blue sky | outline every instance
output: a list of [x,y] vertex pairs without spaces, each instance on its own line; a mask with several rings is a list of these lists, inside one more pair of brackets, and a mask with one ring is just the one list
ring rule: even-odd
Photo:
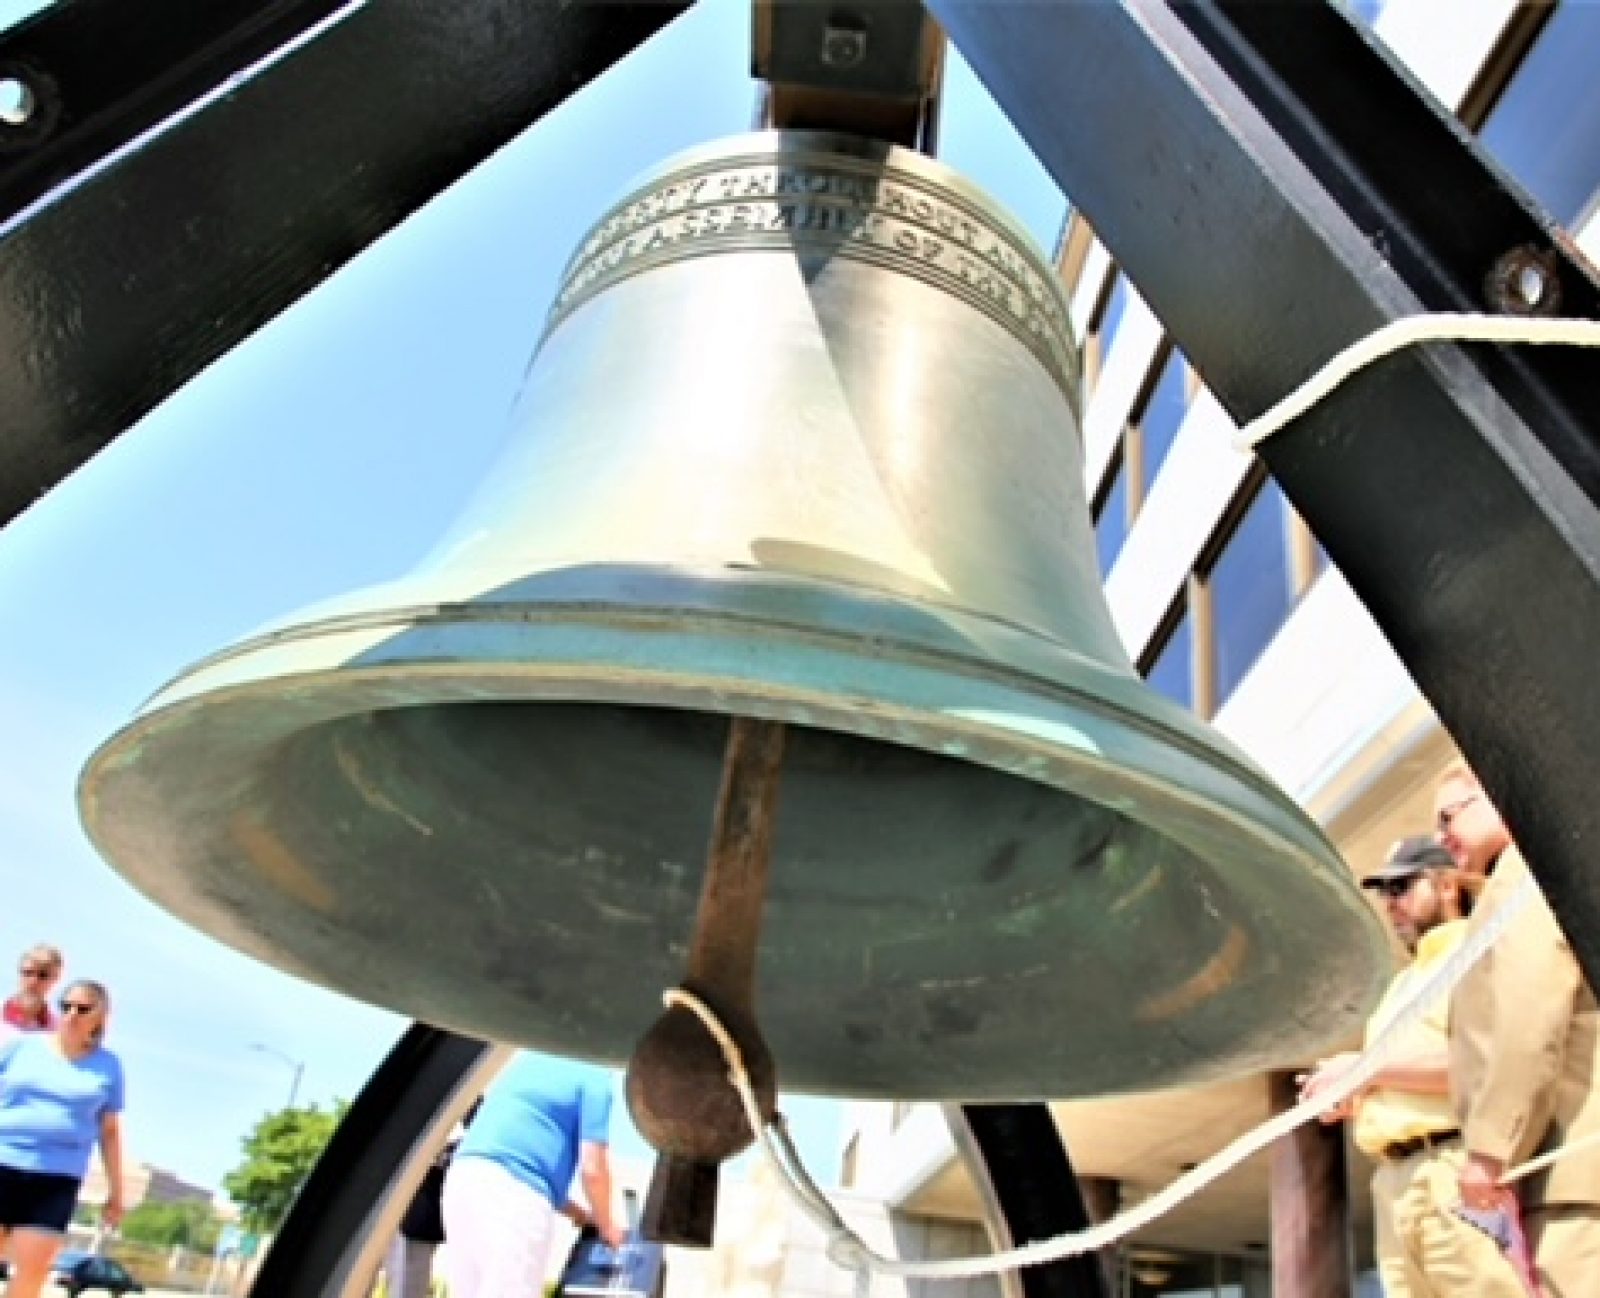
[[[747,129],[752,110],[747,0],[702,0],[695,11],[465,179],[163,405],[85,469],[0,534],[0,848],[6,903],[0,910],[0,960],[40,939],[63,946],[72,972],[106,981],[116,997],[111,1043],[128,1068],[130,1154],[211,1185],[237,1160],[239,1138],[254,1119],[287,1098],[290,1067],[250,1047],[259,1042],[305,1063],[302,1100],[353,1096],[404,1024],[399,1018],[302,984],[221,947],[145,903],[92,853],[77,824],[73,785],[86,755],[182,666],[304,603],[404,573],[446,528],[497,454],[512,401],[562,264],[582,233],[632,177],[678,149]],[[1064,200],[957,57],[950,69],[940,154],[1002,200],[1049,249],[1063,220]],[[804,1099],[786,1103],[803,1148],[827,1181],[838,1175],[838,1106]],[[645,1152],[619,1104],[618,1152],[636,1158]],[[0,0],[0,27],[30,7]]]

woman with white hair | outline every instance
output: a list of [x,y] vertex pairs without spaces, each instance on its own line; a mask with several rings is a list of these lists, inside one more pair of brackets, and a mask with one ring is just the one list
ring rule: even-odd
[[19,963],[19,987],[16,993],[5,1001],[0,1016],[4,1023],[20,1031],[48,1031],[57,1026],[49,1005],[49,996],[62,971],[63,959],[60,951],[55,947],[41,942],[24,952]]

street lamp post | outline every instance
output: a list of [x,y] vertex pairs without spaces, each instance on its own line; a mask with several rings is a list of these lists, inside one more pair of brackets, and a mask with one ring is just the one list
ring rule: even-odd
[[292,1076],[287,1105],[287,1109],[294,1109],[305,1067],[304,1061],[298,1061],[279,1049],[262,1043],[252,1043],[249,1048],[253,1051],[273,1056],[283,1063],[291,1070]]

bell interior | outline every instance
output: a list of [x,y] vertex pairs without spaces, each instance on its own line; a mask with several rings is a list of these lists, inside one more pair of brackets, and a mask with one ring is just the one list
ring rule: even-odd
[[[1103,1092],[1208,1069],[1270,1047],[1270,1029],[1251,1008],[1295,946],[1293,917],[1263,925],[1265,906],[1190,850],[1136,818],[1039,782],[907,746],[804,726],[790,726],[759,959],[756,1007],[788,1086],[843,1094],[999,1098]],[[245,775],[189,772],[183,874],[209,912],[233,916],[229,940],[327,984],[466,1032],[620,1062],[658,1011],[660,991],[680,980],[695,913],[728,723],[717,713],[615,704],[476,701],[371,710],[311,727],[284,740]],[[250,817],[204,815],[207,804],[251,807]]]

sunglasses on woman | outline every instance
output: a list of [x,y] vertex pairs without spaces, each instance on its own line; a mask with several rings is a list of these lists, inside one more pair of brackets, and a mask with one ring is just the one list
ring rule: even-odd
[[19,972],[21,977],[27,979],[47,980],[51,975],[52,971],[45,967],[29,966],[22,966]]
[[1437,829],[1440,834],[1448,832],[1454,821],[1465,808],[1478,801],[1481,795],[1472,794],[1441,807],[1437,813],[1436,822]]
[[93,1002],[77,1001],[64,999],[59,1004],[63,1014],[72,1015],[77,1014],[88,1015],[99,1009],[99,1005]]

